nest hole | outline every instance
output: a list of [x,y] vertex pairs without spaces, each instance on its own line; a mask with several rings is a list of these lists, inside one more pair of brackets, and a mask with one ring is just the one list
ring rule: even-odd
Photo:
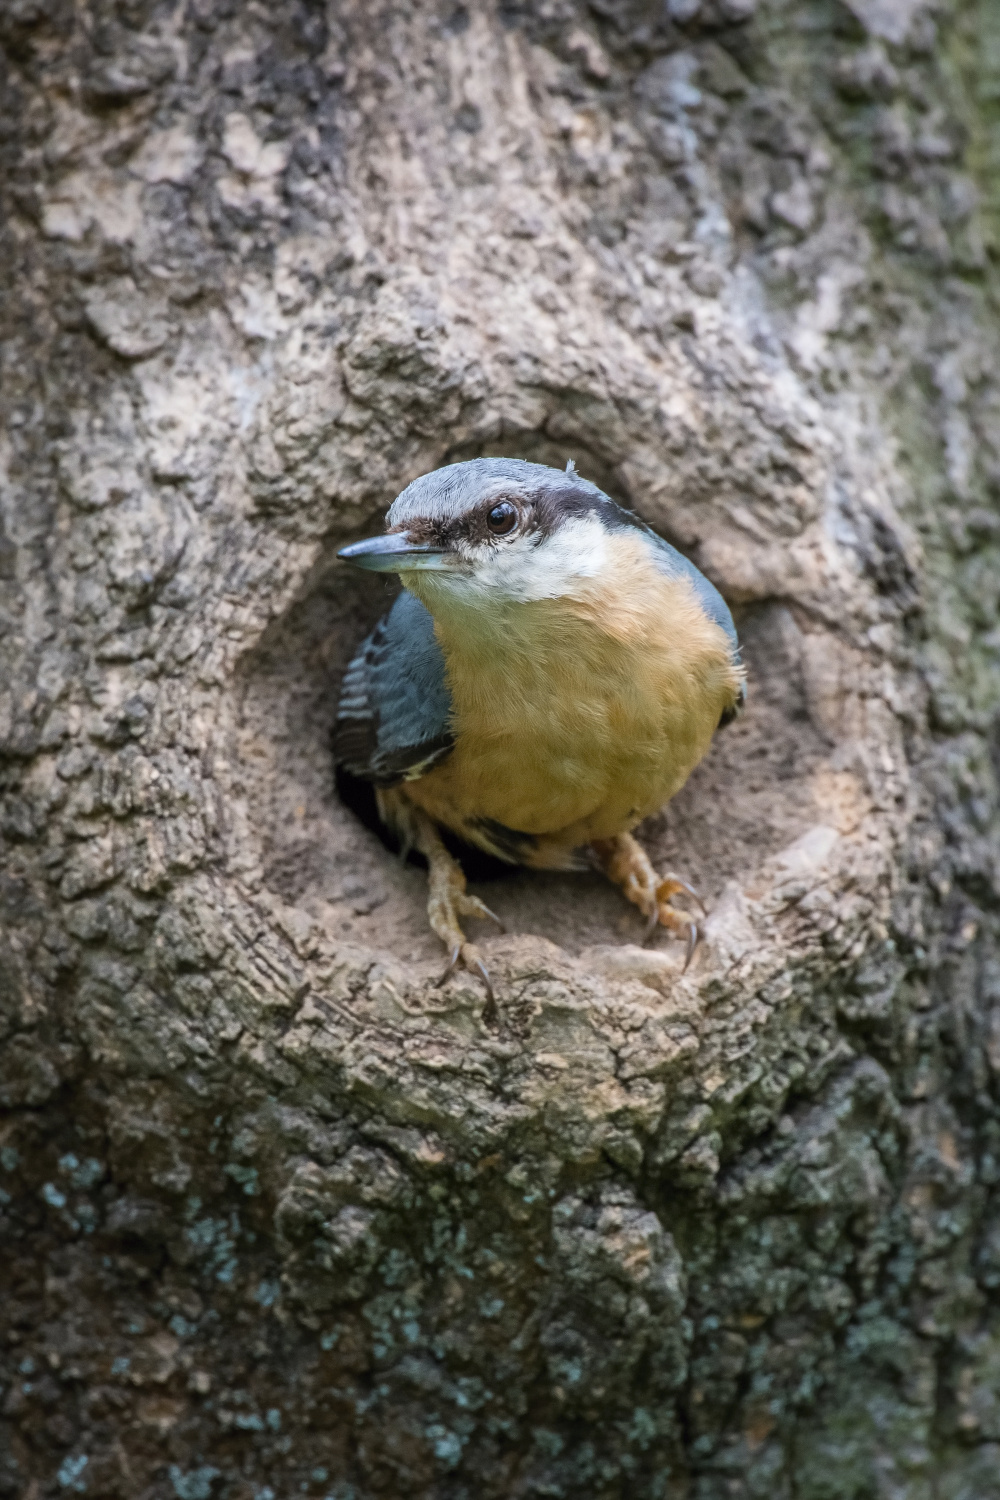
[[[399,584],[353,571],[337,561],[332,542],[297,601],[270,628],[242,665],[238,687],[236,755],[242,768],[245,814],[259,845],[263,882],[285,901],[313,912],[334,936],[393,952],[405,961],[438,960],[441,951],[426,922],[426,879],[419,855],[401,863],[392,835],[379,821],[371,786],[333,767],[331,739],[341,678],[358,644],[395,598]],[[682,874],[710,902],[730,879],[746,884],[762,861],[819,821],[812,781],[829,756],[830,743],[810,717],[799,626],[781,601],[768,601],[736,612],[751,687],[745,716],[719,732],[708,755],[670,805],[638,830],[657,868]],[[575,953],[592,944],[640,941],[644,921],[600,875],[525,871],[505,864],[447,836],[470,881],[511,930],[535,933]],[[510,438],[488,444],[489,453],[528,458],[562,467],[573,456],[581,473],[615,494],[614,476],[586,455],[536,436],[527,442]],[[453,450],[448,460],[478,456],[481,447]],[[359,536],[378,530],[382,519],[376,515]]]

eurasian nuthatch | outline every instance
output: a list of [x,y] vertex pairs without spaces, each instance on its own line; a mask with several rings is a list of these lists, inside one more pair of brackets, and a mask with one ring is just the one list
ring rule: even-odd
[[335,731],[335,757],[349,772],[375,783],[381,818],[429,861],[429,923],[450,951],[449,970],[461,961],[490,983],[481,955],[462,933],[460,917],[493,915],[466,890],[464,873],[440,841],[440,826],[508,862],[540,868],[578,868],[585,850],[649,919],[687,937],[689,959],[699,934],[693,919],[669,900],[689,887],[675,876],[659,877],[630,831],[677,792],[706,752],[715,730],[736,715],[745,699],[744,675],[733,618],[719,593],[688,559],[568,465],[566,472],[519,460],[493,458],[453,464],[419,478],[402,491],[388,511],[386,534],[342,548],[338,556],[362,569],[399,573],[405,589],[356,654],[344,678]]

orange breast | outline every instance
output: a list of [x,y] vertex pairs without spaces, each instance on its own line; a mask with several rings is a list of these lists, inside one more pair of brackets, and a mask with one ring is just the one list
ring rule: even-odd
[[479,826],[486,820],[538,837],[538,848],[522,852],[524,863],[559,864],[566,850],[627,830],[661,806],[679,789],[707,749],[722,712],[735,701],[740,685],[726,633],[705,616],[687,579],[666,579],[633,545],[607,579],[584,580],[572,597],[507,604],[488,630],[471,635],[453,620],[435,620],[446,661],[457,743],[448,760],[406,788],[408,796],[439,821],[474,842],[490,846],[491,836]]

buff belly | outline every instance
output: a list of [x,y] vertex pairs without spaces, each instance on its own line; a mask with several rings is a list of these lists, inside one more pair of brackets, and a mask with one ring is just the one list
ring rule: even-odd
[[405,795],[437,821],[469,840],[515,862],[543,867],[568,864],[573,848],[627,831],[674,796],[705,753],[724,710],[735,702],[741,679],[724,632],[700,611],[688,583],[650,572],[630,578],[627,598],[609,598],[595,586],[581,597],[534,601],[512,607],[503,619],[481,622],[479,631],[436,617],[453,703],[454,749],[445,762],[405,787]]

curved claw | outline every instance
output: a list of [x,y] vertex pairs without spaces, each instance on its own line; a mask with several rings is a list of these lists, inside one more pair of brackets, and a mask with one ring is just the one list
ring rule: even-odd
[[435,989],[441,987],[454,971],[457,967],[461,957],[461,946],[456,944],[452,949],[450,953],[448,963],[434,984]]
[[[470,969],[477,973],[482,980],[486,991],[488,1007],[492,1009],[496,1007],[496,998],[489,972],[481,958],[475,958],[470,965]],[[441,987],[457,968],[462,958],[462,948],[456,944],[451,951],[447,965],[434,983],[435,988]]]
[[686,973],[698,944],[700,937],[700,932],[697,924],[691,922],[688,931],[686,954],[685,962],[681,973]]
[[701,910],[703,916],[707,916],[707,908],[704,901],[699,894],[691,885],[684,881],[678,879],[678,883],[685,893],[693,899],[698,905]]
[[501,933],[506,933],[506,928],[503,920],[483,902],[477,898],[479,909],[479,914],[488,918],[494,922]]
[[655,905],[653,911],[649,914],[641,946],[647,946],[654,936],[659,925],[659,907]]
[[476,959],[473,966],[480,976],[485,986],[487,998],[487,1005],[492,1011],[496,1006],[496,999],[489,972],[484,963],[481,959]]

